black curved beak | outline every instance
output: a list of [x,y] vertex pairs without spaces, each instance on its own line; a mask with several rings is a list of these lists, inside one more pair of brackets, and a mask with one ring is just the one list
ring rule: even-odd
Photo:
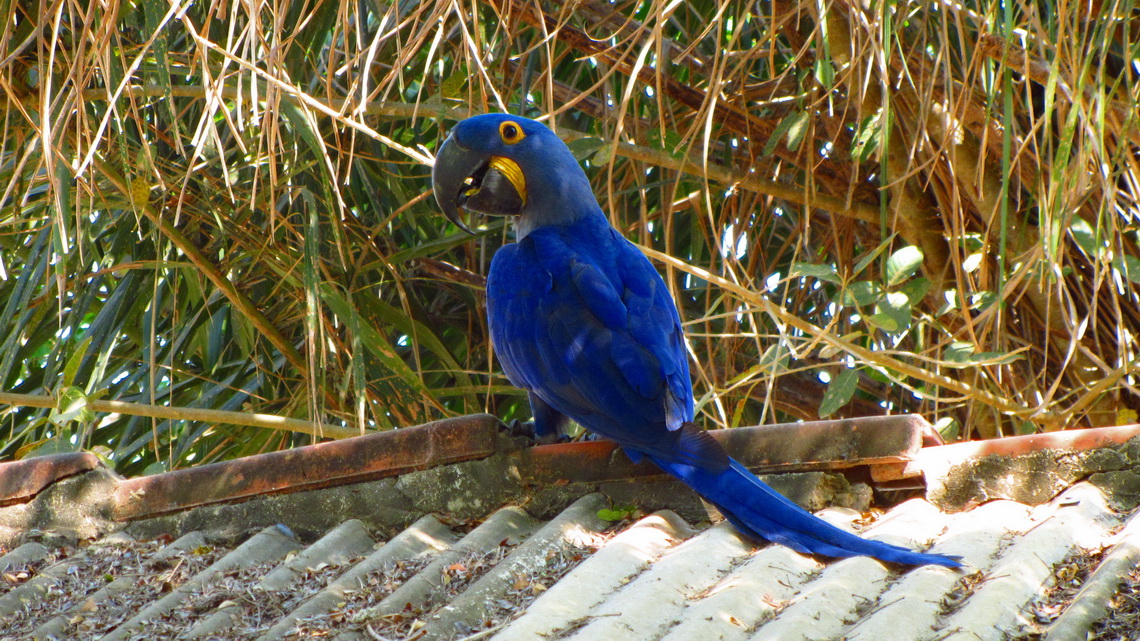
[[447,218],[467,233],[474,234],[461,220],[459,209],[491,215],[520,215],[524,203],[523,198],[508,178],[498,169],[492,165],[492,157],[484,153],[465,148],[451,135],[445,141],[438,151],[432,173],[433,191],[436,201]]

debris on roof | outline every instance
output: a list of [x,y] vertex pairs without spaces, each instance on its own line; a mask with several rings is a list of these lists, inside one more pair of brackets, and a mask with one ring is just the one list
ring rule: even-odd
[[[844,434],[837,461],[785,449],[765,460],[749,451],[749,437],[766,429],[739,430],[730,449],[763,471],[768,466],[800,472],[767,477],[775,483],[798,478],[788,492],[809,503],[839,498],[860,509],[828,507],[819,516],[868,537],[964,559],[967,569],[892,566],[866,557],[837,560],[804,556],[784,547],[742,539],[728,523],[710,523],[700,503],[649,468],[629,464],[606,443],[592,442],[523,448],[499,434],[497,426],[470,418],[439,433],[400,436],[432,450],[363,471],[332,473],[334,480],[297,476],[301,468],[336,471],[341,448],[293,451],[291,469],[279,476],[262,461],[235,461],[201,472],[165,476],[126,480],[84,462],[53,458],[35,497],[0,508],[0,525],[21,533],[0,558],[0,639],[293,639],[548,640],[835,639],[881,641],[1126,639],[1133,637],[1140,614],[1140,519],[1128,514],[1127,486],[1094,481],[1109,472],[1129,473],[1140,442],[1107,432],[1083,436],[1093,448],[1050,449],[1056,441],[994,443],[953,460],[953,445],[941,445],[915,420],[871,423],[893,434],[868,435],[867,422],[812,426],[807,432],[823,440]],[[922,480],[944,489],[962,470],[974,470],[979,492],[948,514],[928,498],[914,498],[884,510],[867,508],[872,486],[888,489]],[[1066,465],[1072,483],[1033,504],[992,497],[1000,491],[1042,494],[1016,487],[1042,477],[1049,461]],[[477,456],[466,458],[455,443],[483,442]],[[371,453],[383,458],[387,440],[370,442]]]
[[[1114,513],[1099,489],[1084,482],[1037,508],[1002,500],[949,516],[919,498],[892,508],[862,532],[865,536],[962,556],[969,567],[964,573],[940,567],[892,567],[866,557],[837,560],[811,558],[778,545],[760,545],[740,537],[728,523],[694,527],[667,510],[612,527],[597,515],[609,503],[598,493],[581,498],[551,521],[538,521],[517,507],[503,507],[470,531],[428,515],[386,542],[375,541],[358,520],[348,520],[312,544],[303,546],[283,527],[268,527],[236,545],[214,542],[198,531],[171,541],[136,541],[119,533],[84,546],[46,553],[31,542],[1,558],[0,615],[7,624],[0,639],[97,638],[115,641],[161,638],[216,639],[464,639],[477,635],[498,641],[640,639],[662,640],[729,639],[1005,640],[1045,634],[1047,639],[1083,638],[1094,625],[1105,630],[1136,619],[1137,608],[1105,608],[1126,575],[1135,568],[1140,521]],[[820,515],[853,530],[864,515],[831,507]],[[1060,603],[1049,600],[1064,587],[1071,590]]]

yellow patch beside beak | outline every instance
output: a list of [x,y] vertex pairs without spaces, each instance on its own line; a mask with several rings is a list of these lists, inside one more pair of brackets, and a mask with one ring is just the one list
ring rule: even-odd
[[508,158],[500,156],[493,156],[489,163],[490,168],[496,169],[509,180],[519,196],[524,206],[527,201],[526,181],[522,170],[516,162]]

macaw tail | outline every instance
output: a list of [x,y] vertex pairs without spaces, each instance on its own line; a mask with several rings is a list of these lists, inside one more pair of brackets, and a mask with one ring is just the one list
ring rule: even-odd
[[728,466],[717,470],[682,463],[665,461],[649,456],[665,471],[687,484],[708,501],[716,505],[729,521],[745,534],[787,546],[801,553],[836,557],[869,556],[885,561],[915,565],[935,564],[953,568],[962,566],[956,557],[919,553],[902,547],[861,538],[832,525],[801,508],[765,484],[737,461],[730,459]]

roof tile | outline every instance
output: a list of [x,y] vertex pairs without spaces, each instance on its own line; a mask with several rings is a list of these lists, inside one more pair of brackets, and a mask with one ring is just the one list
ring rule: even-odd
[[363,588],[370,585],[370,578],[383,575],[385,571],[406,564],[413,564],[417,561],[435,558],[439,553],[452,548],[457,539],[451,530],[431,514],[423,517],[387,542],[375,546],[376,550],[356,564],[294,610],[272,624],[258,638],[264,641],[275,641],[292,635],[299,625],[307,624],[321,629],[327,626],[333,612],[343,603],[349,600]]
[[499,421],[490,415],[473,415],[442,420],[423,425],[323,443],[124,480],[115,488],[114,511],[116,520],[131,520],[183,510],[197,506],[236,501],[266,494],[301,491],[394,476],[453,462],[484,458],[495,453]]
[[799,554],[784,546],[769,546],[752,555],[723,578],[701,599],[690,604],[686,609],[683,619],[664,636],[662,641],[688,641],[694,639],[744,640],[749,638],[749,632],[776,615],[824,566],[816,559]]
[[[806,557],[787,548],[744,540],[727,524],[692,526],[667,509],[629,524],[609,524],[598,517],[606,498],[588,494],[559,513],[561,506],[586,492],[556,484],[547,487],[546,504],[524,503],[542,519],[514,505],[500,508],[472,529],[467,523],[425,516],[394,536],[361,513],[339,511],[309,533],[319,540],[305,546],[284,526],[269,527],[248,538],[218,539],[218,532],[191,532],[176,540],[134,541],[120,532],[89,545],[55,550],[33,542],[0,557],[0,568],[17,571],[0,582],[0,641],[49,638],[282,640],[305,636],[346,640],[409,637],[430,641],[476,638],[496,641],[644,639],[654,641],[846,639],[850,641],[1004,641],[1045,634],[1047,641],[1085,639],[1098,620],[1126,626],[1129,615],[1104,604],[1121,604],[1122,583],[1131,582],[1140,556],[1140,519],[1115,512],[1098,486],[1082,482],[1035,508],[1002,499],[948,516],[924,500],[911,500],[889,510],[865,527],[865,514],[832,507],[819,516],[866,537],[963,557],[966,570],[886,565],[865,557],[837,560]],[[443,498],[458,491],[449,484],[461,470],[437,474]],[[368,493],[358,510],[385,510]],[[1074,575],[1068,570],[1081,562],[1093,571]],[[1004,483],[996,460],[994,483]],[[499,452],[498,461],[511,460],[511,452]],[[187,486],[178,496],[192,496],[195,488]],[[399,491],[399,482],[388,482],[388,491]],[[639,483],[626,483],[632,497]],[[483,502],[502,506],[500,497]]]
[[0,463],[0,506],[26,501],[53,483],[67,477],[94,469],[99,465],[99,459],[90,452],[56,454]]
[[617,590],[679,542],[691,536],[693,532],[684,521],[671,512],[663,511],[642,519],[614,537],[604,546],[554,585],[519,618],[496,637],[500,641],[528,641],[552,635],[556,631],[570,628]]
[[1042,596],[1043,587],[1051,586],[1054,568],[1079,546],[1089,548],[1098,547],[1107,541],[1108,532],[1102,524],[1111,514],[1103,495],[1092,485],[1078,484],[1052,502],[1033,510],[1041,521],[1022,537],[1014,541],[993,566],[986,569],[987,578],[963,605],[944,622],[944,629],[953,631],[945,639],[949,641],[1000,641],[1030,625],[1024,613],[1035,598]]
[[722,522],[687,540],[667,552],[643,572],[591,610],[585,619],[574,622],[572,626],[580,625],[579,629],[566,638],[576,641],[591,639],[620,639],[632,641],[658,638],[678,619],[691,600],[715,586],[718,580],[738,562],[750,554],[753,548],[726,522]]
[[[374,544],[359,522],[350,520],[306,548],[276,526],[262,531],[232,550],[212,547],[201,533],[189,534],[167,545],[109,539],[64,558],[0,597],[8,613],[61,591],[68,576],[104,577],[99,560],[113,550],[145,573],[176,567],[202,556],[193,573],[170,576],[167,592],[138,590],[149,579],[128,571],[80,599],[66,598],[70,609],[42,608],[0,638],[62,638],[89,631],[83,638],[140,639],[160,634],[185,638],[288,639],[299,631],[340,639],[400,638],[412,632],[425,641],[479,636],[497,641],[645,639],[656,641],[845,639],[887,641],[948,639],[1005,640],[1047,630],[1026,615],[1055,582],[1055,571],[1077,552],[1116,544],[1069,609],[1055,624],[1049,641],[1083,637],[1093,621],[1107,615],[1087,606],[1107,601],[1140,555],[1140,520],[1134,519],[1117,536],[1111,533],[1123,523],[1096,487],[1080,483],[1049,503],[1033,508],[1002,500],[947,517],[918,499],[896,506],[861,535],[915,546],[932,540],[935,552],[961,553],[972,567],[969,574],[932,566],[902,569],[864,557],[829,561],[807,557],[780,546],[753,544],[722,523],[696,532],[669,511],[651,515],[606,537],[596,511],[605,504],[598,494],[585,497],[550,521],[538,521],[517,507],[505,507],[463,536],[433,517],[425,517],[384,544]],[[93,612],[121,608],[132,602],[134,611],[101,620],[104,627],[76,627]],[[287,615],[249,602],[274,599],[276,594],[294,595]],[[858,515],[845,509],[827,509],[820,516],[851,529]],[[558,560],[557,573],[543,574],[553,558]]]
[[1140,566],[1140,512],[1136,512],[1128,521],[1116,538],[1115,544],[1078,593],[1069,606],[1050,627],[1044,641],[1067,641],[1077,639],[1085,641],[1093,624],[1107,615],[1112,600],[1121,584],[1121,579]]
[[39,563],[50,556],[51,550],[39,542],[30,541],[12,550],[0,557],[0,572],[13,572],[27,565]]
[[[850,641],[915,641],[926,638],[941,627],[939,622],[948,604],[955,600],[955,593],[962,583],[962,573],[939,566],[924,566],[910,570],[878,597],[876,607],[851,628],[846,637]],[[938,538],[931,552],[961,556],[967,567],[980,568],[989,566],[1002,544],[1013,531],[1005,528],[1010,527],[1023,531],[1029,527],[1029,511],[1026,506],[1007,501],[1000,501],[983,506],[966,515],[954,515],[943,535]]]
[[454,599],[446,603],[438,610],[424,629],[425,636],[445,637],[458,632],[470,633],[470,621],[498,623],[519,604],[505,598],[516,584],[521,589],[530,587],[535,579],[546,573],[542,571],[548,561],[567,549],[585,550],[598,545],[600,533],[607,528],[608,523],[599,518],[597,513],[608,505],[604,497],[598,494],[592,494],[580,499],[531,535],[505,558]]
[[259,582],[263,590],[285,590],[309,568],[314,568],[321,564],[329,564],[342,565],[371,552],[375,543],[360,520],[353,519],[346,521],[269,573]]
[[282,558],[287,554],[300,548],[300,544],[277,527],[269,527],[258,533],[202,571],[164,596],[150,603],[135,615],[104,637],[104,641],[124,641],[138,637],[139,632],[146,638],[154,638],[154,623],[178,607],[192,592],[226,572],[250,567]]

